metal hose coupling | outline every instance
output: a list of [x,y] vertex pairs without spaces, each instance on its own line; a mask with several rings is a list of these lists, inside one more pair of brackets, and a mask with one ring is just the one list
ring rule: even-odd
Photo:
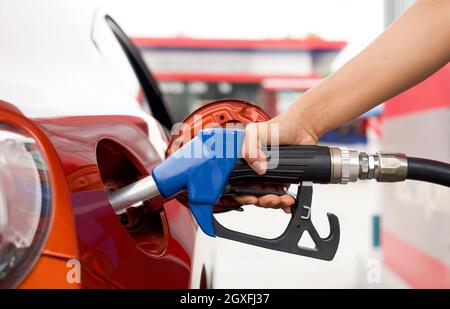
[[407,176],[407,171],[408,167],[406,155],[401,153],[378,152],[375,154],[369,154],[355,150],[349,149],[342,147],[330,147],[331,161],[331,174],[330,183],[338,183],[345,184],[349,182],[355,182],[359,180],[375,179],[379,182],[395,182],[404,181]]

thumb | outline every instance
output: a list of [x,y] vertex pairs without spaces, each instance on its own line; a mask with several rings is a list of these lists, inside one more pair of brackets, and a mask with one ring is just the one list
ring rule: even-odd
[[261,175],[267,171],[267,158],[261,148],[262,144],[266,144],[267,139],[264,128],[267,127],[262,123],[250,123],[246,128],[245,132],[245,136],[243,144],[242,155],[244,159],[255,172]]

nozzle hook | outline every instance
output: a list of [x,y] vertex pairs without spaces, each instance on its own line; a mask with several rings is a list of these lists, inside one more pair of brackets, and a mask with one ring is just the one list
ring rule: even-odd
[[[215,231],[217,236],[228,239],[273,250],[329,261],[333,259],[336,253],[339,244],[340,234],[339,219],[333,214],[327,213],[328,220],[330,225],[330,234],[325,238],[321,238],[311,220],[312,204],[312,197],[313,189],[311,184],[304,184],[300,183],[298,187],[296,202],[292,209],[292,216],[285,231],[279,237],[272,239],[264,238],[231,230],[223,226],[213,217]],[[299,246],[299,242],[306,230],[315,244],[315,248],[310,248]]]

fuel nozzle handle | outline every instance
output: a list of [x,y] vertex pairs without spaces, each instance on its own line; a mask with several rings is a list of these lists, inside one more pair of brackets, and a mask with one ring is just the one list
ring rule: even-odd
[[299,183],[303,181],[309,181],[317,183],[339,183],[344,184],[358,180],[375,179],[380,182],[393,182],[406,180],[407,174],[407,159],[405,155],[400,153],[387,153],[379,152],[373,155],[341,147],[331,147],[311,145],[293,145],[264,148],[263,150],[268,158],[269,167],[265,175],[257,175],[243,159],[238,160],[229,177],[229,182],[234,183],[242,181],[256,181],[282,183]]
[[244,181],[283,183],[299,183],[302,181],[310,181],[320,183],[329,183],[332,169],[331,162],[330,147],[311,145],[287,145],[267,148],[263,148],[263,152],[266,154],[268,165],[267,172],[263,175],[259,175],[254,172],[244,159],[238,159],[228,179],[229,183]]

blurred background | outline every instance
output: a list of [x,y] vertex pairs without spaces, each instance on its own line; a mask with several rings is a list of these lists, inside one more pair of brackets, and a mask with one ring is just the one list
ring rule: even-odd
[[[141,50],[148,65],[157,79],[176,120],[180,121],[192,111],[210,101],[222,98],[237,98],[253,101],[273,116],[283,111],[297,98],[355,55],[378,35],[414,1],[406,0],[340,0],[301,0],[238,1],[178,0],[144,1],[107,1],[107,8]],[[361,288],[450,287],[450,191],[444,187],[411,181],[392,185],[361,183],[344,186],[314,186],[312,219],[323,238],[328,234],[327,211],[339,216],[341,227],[341,243],[335,259],[330,263],[256,248],[221,239],[217,240],[213,287],[222,288],[306,288],[310,287]],[[321,143],[342,145],[370,152],[381,150],[405,152],[412,156],[427,157],[449,162],[450,155],[450,69],[449,64],[424,82],[369,112],[351,123],[324,136]],[[247,207],[243,214],[235,212],[220,215],[220,221],[233,228],[267,237],[279,236],[290,217],[281,212]]]

